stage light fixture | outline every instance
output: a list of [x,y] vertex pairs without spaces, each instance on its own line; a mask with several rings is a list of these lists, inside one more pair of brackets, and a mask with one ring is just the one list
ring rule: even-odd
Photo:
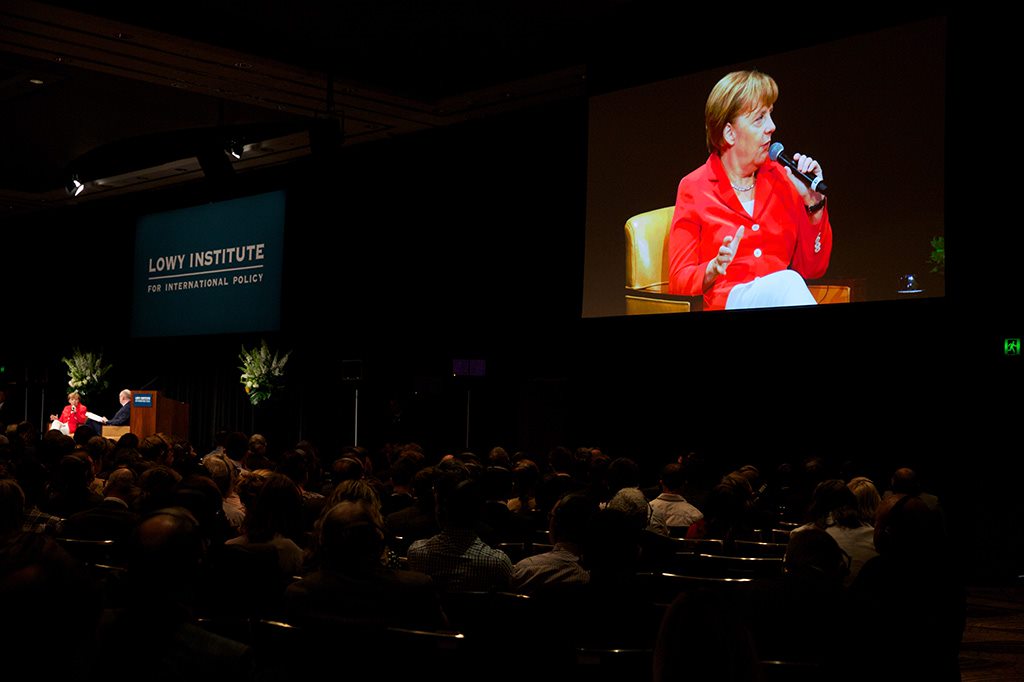
[[231,158],[226,151],[224,147],[217,144],[206,144],[197,151],[197,158],[206,178],[215,182],[219,182],[231,179],[235,172],[231,162]]
[[230,141],[224,151],[235,160],[240,160],[244,151],[244,147],[242,143],[235,141]]
[[69,195],[77,197],[79,195],[84,191],[85,185],[80,180],[77,173],[72,174],[65,186],[65,188]]

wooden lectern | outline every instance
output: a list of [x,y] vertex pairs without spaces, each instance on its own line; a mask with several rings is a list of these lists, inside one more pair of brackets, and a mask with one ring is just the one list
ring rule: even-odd
[[177,439],[187,440],[189,436],[189,405],[163,396],[159,391],[147,390],[133,390],[129,426],[103,426],[103,437],[118,439],[125,431],[135,434],[140,440],[155,433],[162,433]]

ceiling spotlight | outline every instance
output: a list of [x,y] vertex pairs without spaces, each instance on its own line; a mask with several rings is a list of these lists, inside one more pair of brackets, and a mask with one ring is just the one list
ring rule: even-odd
[[207,179],[216,182],[230,179],[235,172],[231,162],[232,157],[228,155],[227,149],[218,145],[207,144],[198,150],[197,159]]
[[81,194],[85,186],[79,179],[77,173],[72,175],[68,182],[66,183],[65,188],[69,195],[74,196]]

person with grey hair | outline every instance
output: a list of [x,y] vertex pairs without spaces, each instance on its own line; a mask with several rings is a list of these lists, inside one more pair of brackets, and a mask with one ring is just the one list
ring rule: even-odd
[[237,534],[241,534],[245,517],[245,508],[238,494],[236,487],[236,470],[233,464],[224,452],[207,454],[202,461],[203,466],[217,486],[221,494],[224,514],[230,526]]
[[663,535],[668,534],[662,518],[655,516],[654,509],[640,488],[636,487],[625,487],[616,492],[607,504],[607,508],[621,511],[637,521],[641,528]]
[[116,426],[122,426],[130,424],[130,412],[132,397],[132,392],[126,388],[119,392],[119,399],[120,407],[113,417],[109,418],[103,418],[101,422],[105,425]]
[[637,541],[640,547],[639,568],[645,571],[649,570],[656,571],[661,570],[671,559],[677,550],[676,544],[668,535],[668,530],[662,519],[655,516],[653,507],[639,487],[627,487],[619,490],[606,505],[606,509],[622,513],[637,530]]

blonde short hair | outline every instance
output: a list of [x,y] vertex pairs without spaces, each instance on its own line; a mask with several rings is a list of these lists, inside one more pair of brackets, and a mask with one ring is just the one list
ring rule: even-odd
[[857,477],[848,482],[847,486],[853,493],[857,501],[858,511],[858,515],[861,521],[870,525],[874,525],[877,508],[879,506],[881,499],[876,487],[872,481],[865,477]]
[[79,400],[80,402],[81,398],[81,397],[78,391],[73,391],[69,393],[68,392],[67,397],[69,400],[73,397]]
[[723,77],[713,88],[706,103],[705,116],[706,137],[709,152],[722,153],[724,129],[726,125],[739,116],[763,106],[772,106],[778,98],[778,88],[776,83],[771,77],[756,70],[732,72]]

